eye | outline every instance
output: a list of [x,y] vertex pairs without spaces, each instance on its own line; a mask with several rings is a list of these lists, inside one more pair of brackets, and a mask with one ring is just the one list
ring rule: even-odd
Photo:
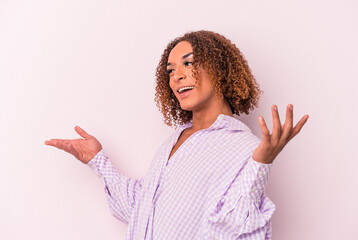
[[[191,66],[193,63],[194,62],[186,61],[184,63],[185,66]],[[167,71],[166,71],[169,76],[174,70],[175,69],[173,69],[167,69]]]

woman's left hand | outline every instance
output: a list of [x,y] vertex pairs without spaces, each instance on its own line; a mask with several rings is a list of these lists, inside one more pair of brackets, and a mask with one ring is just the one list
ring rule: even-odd
[[294,128],[293,125],[293,104],[288,104],[286,112],[286,118],[285,122],[281,127],[281,124],[276,104],[272,106],[273,128],[272,135],[267,127],[267,126],[263,117],[259,115],[259,124],[261,129],[262,135],[262,139],[260,145],[256,149],[253,154],[252,158],[258,162],[267,164],[272,163],[277,156],[282,150],[289,141],[299,133],[303,126],[306,122],[309,116],[307,115],[303,116]]

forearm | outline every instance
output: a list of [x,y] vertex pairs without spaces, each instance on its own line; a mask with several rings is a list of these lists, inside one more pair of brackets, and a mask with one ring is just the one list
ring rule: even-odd
[[127,177],[122,174],[116,169],[112,165],[109,158],[106,155],[102,149],[87,165],[102,179],[105,187],[104,188],[108,201],[110,209],[113,215],[120,220],[124,222],[128,222],[134,208],[135,204],[138,200],[142,187],[143,179],[139,179],[139,180]]

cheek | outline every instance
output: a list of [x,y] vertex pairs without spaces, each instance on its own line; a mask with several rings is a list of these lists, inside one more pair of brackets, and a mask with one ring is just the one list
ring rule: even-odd
[[175,93],[174,87],[175,87],[173,84],[169,83],[169,85],[171,92],[175,97],[176,99],[177,97]]
[[198,81],[199,84],[198,89],[201,93],[207,95],[211,95],[214,91],[214,90],[211,84],[208,79],[203,79],[202,81]]
[[172,91],[173,91],[173,85],[171,80],[169,80],[169,86]]

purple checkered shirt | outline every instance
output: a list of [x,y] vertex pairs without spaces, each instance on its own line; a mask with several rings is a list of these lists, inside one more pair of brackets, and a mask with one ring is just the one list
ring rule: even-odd
[[157,151],[147,174],[139,180],[127,177],[116,170],[102,149],[88,164],[103,181],[111,213],[119,220],[129,224],[126,237],[127,240],[151,239],[158,240],[187,239],[221,239],[225,240],[234,239],[245,239],[255,240],[271,239],[271,217],[275,209],[273,202],[265,195],[264,191],[272,164],[262,164],[252,159],[252,155],[261,140],[255,136],[245,124],[231,116],[220,114],[216,120],[209,128],[200,130],[191,135],[168,160],[171,151],[182,131],[192,125],[192,121],[180,126],[176,130]]

